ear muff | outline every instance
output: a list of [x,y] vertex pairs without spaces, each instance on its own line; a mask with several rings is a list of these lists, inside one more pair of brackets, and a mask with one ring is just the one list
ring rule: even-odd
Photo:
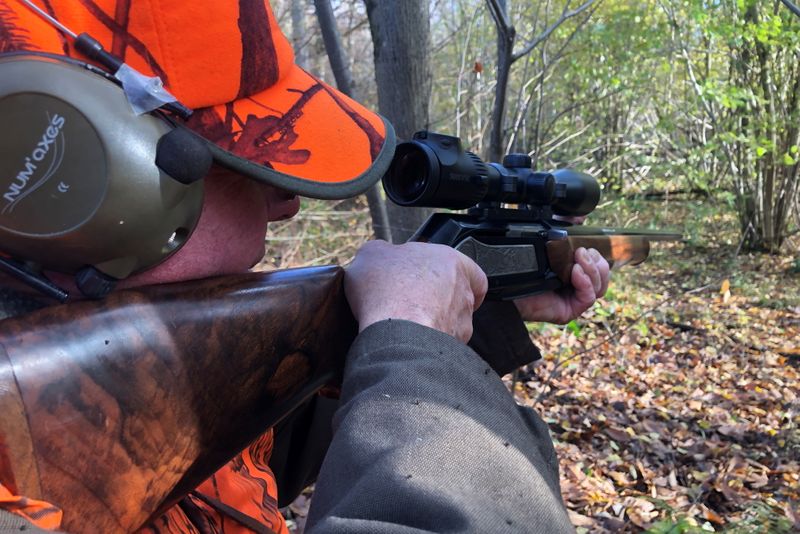
[[114,281],[154,266],[179,249],[195,228],[203,202],[203,178],[208,172],[212,159],[206,142],[155,113],[134,115],[122,89],[92,68],[75,61],[28,54],[13,54],[0,57],[0,250],[14,258],[34,263],[46,269],[72,274],[82,273],[78,280],[88,293],[107,292]]

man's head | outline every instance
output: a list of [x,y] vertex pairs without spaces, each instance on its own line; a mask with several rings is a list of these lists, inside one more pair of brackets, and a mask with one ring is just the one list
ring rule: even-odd
[[[90,34],[129,65],[148,75],[159,75],[180,101],[196,110],[186,126],[210,141],[216,164],[204,182],[205,196],[195,232],[169,260],[132,278],[130,282],[154,282],[244,270],[261,256],[266,221],[293,215],[297,209],[296,193],[322,198],[346,198],[366,189],[381,176],[392,154],[394,141],[391,127],[380,118],[296,67],[289,43],[281,33],[267,2],[257,1],[199,3],[177,2],[159,4],[108,0],[52,0],[40,5],[69,29]],[[26,51],[55,53],[82,59],[70,39],[15,0],[0,0],[0,53]],[[54,175],[38,194],[47,194],[48,186],[69,185],[69,181]],[[32,234],[31,241],[39,244],[48,237]],[[0,71],[0,100],[4,97],[3,75]],[[161,171],[157,180],[171,179]],[[52,93],[59,95],[57,81]],[[0,215],[0,229],[6,226]]]

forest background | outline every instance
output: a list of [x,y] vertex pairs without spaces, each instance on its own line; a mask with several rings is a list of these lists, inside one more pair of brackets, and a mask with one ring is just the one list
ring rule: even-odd
[[[532,335],[545,354],[544,360],[505,378],[519,402],[536,408],[550,426],[560,458],[563,496],[578,532],[790,532],[800,530],[797,499],[800,488],[800,341],[800,184],[800,16],[790,2],[755,0],[524,0],[283,0],[271,2],[302,66],[390,118],[402,140],[420,128],[460,136],[466,148],[492,162],[509,152],[528,152],[536,169],[571,167],[594,175],[603,185],[603,200],[587,224],[679,230],[686,242],[660,246],[643,267],[615,272],[608,295],[587,314],[565,326],[530,325]],[[300,217],[271,229],[265,268],[347,262],[361,243],[375,235],[402,243],[427,214],[404,208],[398,211],[376,189],[367,197],[339,203],[305,200]],[[301,531],[311,491],[285,511],[297,533]]]

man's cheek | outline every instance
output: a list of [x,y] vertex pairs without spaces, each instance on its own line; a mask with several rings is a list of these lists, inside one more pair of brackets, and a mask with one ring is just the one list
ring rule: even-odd
[[249,268],[253,268],[259,263],[261,262],[265,255],[266,249],[265,243],[261,245],[260,250],[256,250],[254,256],[253,260],[252,260]]

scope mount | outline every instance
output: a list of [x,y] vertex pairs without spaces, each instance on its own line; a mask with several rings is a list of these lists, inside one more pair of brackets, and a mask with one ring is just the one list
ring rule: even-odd
[[549,221],[553,219],[553,211],[551,206],[547,205],[542,206],[540,205],[520,204],[518,208],[504,208],[501,203],[489,202],[483,202],[466,210],[468,215],[481,219],[487,219],[509,221]]

